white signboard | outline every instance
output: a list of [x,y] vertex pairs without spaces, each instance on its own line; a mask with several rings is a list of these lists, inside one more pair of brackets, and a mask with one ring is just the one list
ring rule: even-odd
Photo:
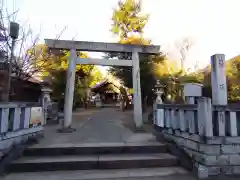
[[187,97],[185,96],[192,97],[201,97],[202,95],[202,86],[203,86],[202,84],[192,83],[188,83],[184,84],[184,96]]
[[30,124],[34,126],[36,125],[43,124],[44,124],[44,119],[43,108],[41,107],[32,107],[31,109]]

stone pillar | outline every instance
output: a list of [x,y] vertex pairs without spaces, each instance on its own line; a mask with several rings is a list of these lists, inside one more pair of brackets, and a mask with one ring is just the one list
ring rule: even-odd
[[211,76],[212,94],[212,103],[215,105],[227,105],[227,86],[226,82],[225,65],[225,55],[223,54],[216,54],[212,56],[211,57]]
[[206,97],[200,97],[202,98],[198,98],[198,108],[197,112],[198,126],[198,134],[201,136],[207,137],[211,138],[213,135],[213,127],[212,112],[212,108],[211,99]]
[[140,128],[141,129],[143,124],[142,109],[141,93],[140,78],[139,58],[139,55],[137,51],[133,51],[135,52],[132,52],[132,56],[133,68],[132,66],[133,83],[134,97],[133,95],[134,107],[134,119],[136,128]]
[[72,128],[71,127],[72,119],[73,101],[74,92],[75,84],[75,78],[76,66],[76,62],[77,54],[75,49],[71,49],[70,52],[69,65],[68,63],[67,75],[66,88],[65,93],[64,112],[64,120],[62,129],[59,130],[59,132],[72,132],[76,130]]
[[[212,56],[211,57],[211,75],[212,95],[212,101],[213,105],[226,105],[228,104],[227,93],[226,74],[225,71],[225,55],[223,54],[216,54]],[[218,111],[217,114],[217,116],[213,116],[213,117],[218,123],[218,135],[221,136],[225,136],[226,119],[226,115],[225,111]]]

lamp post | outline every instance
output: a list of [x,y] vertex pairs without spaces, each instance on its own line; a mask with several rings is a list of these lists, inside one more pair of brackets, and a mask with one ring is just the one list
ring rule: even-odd
[[7,88],[6,90],[7,94],[6,101],[8,102],[10,97],[11,89],[11,83],[12,67],[12,63],[14,55],[14,50],[17,37],[18,39],[19,33],[19,24],[15,22],[10,22],[10,32],[9,36],[10,36],[12,40],[12,44],[10,48],[11,52],[9,61],[8,70],[8,75]]

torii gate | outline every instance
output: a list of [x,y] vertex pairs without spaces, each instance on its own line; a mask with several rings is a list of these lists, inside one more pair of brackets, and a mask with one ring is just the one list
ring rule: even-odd
[[[140,82],[139,57],[139,53],[148,54],[158,54],[161,46],[155,46],[151,45],[147,46],[143,45],[133,45],[114,43],[93,42],[83,41],[59,40],[49,39],[45,39],[46,45],[51,49],[55,49],[70,50],[70,55],[68,68],[67,73],[67,81],[65,94],[64,115],[64,121],[62,131],[65,132],[70,132],[74,130],[71,128],[72,118],[72,114],[73,100],[75,81],[75,73],[77,64],[91,64],[95,65],[116,66],[132,66],[132,72],[134,95],[134,120],[136,128],[141,128],[143,124],[142,115],[141,89]],[[123,52],[132,53],[132,60],[126,60],[104,59],[94,59],[88,58],[86,59],[77,57],[76,51],[81,51],[104,52]]]

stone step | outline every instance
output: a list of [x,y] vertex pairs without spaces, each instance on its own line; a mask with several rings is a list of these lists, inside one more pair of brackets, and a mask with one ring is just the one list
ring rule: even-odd
[[135,154],[101,155],[90,155],[92,156],[82,155],[55,156],[41,157],[24,157],[12,163],[8,168],[8,172],[27,172],[46,171],[69,170],[78,170],[101,169],[120,169],[141,168],[160,167],[177,166],[179,162],[177,158],[169,154],[165,153],[154,153],[152,154]]
[[37,145],[30,147],[24,151],[24,156],[50,156],[69,155],[77,155],[82,154],[80,155],[95,154],[125,154],[132,153],[136,154],[145,153],[163,153],[167,152],[167,146],[158,142],[146,142],[142,143],[96,143],[74,144],[57,144],[49,146],[41,146]]
[[4,177],[3,180],[42,180],[47,178],[47,180],[82,180],[94,180],[92,179],[99,180],[114,179],[114,180],[118,179],[133,178],[137,180],[143,179],[146,180],[148,179],[146,178],[160,180],[160,179],[167,180],[169,176],[170,177],[174,177],[178,180],[187,180],[183,178],[180,177],[185,177],[189,175],[189,172],[185,170],[180,167],[162,167],[160,168],[149,168],[129,169],[125,169],[103,170],[87,170],[65,171],[58,171],[50,172],[52,171],[44,172],[38,172],[12,173]]

